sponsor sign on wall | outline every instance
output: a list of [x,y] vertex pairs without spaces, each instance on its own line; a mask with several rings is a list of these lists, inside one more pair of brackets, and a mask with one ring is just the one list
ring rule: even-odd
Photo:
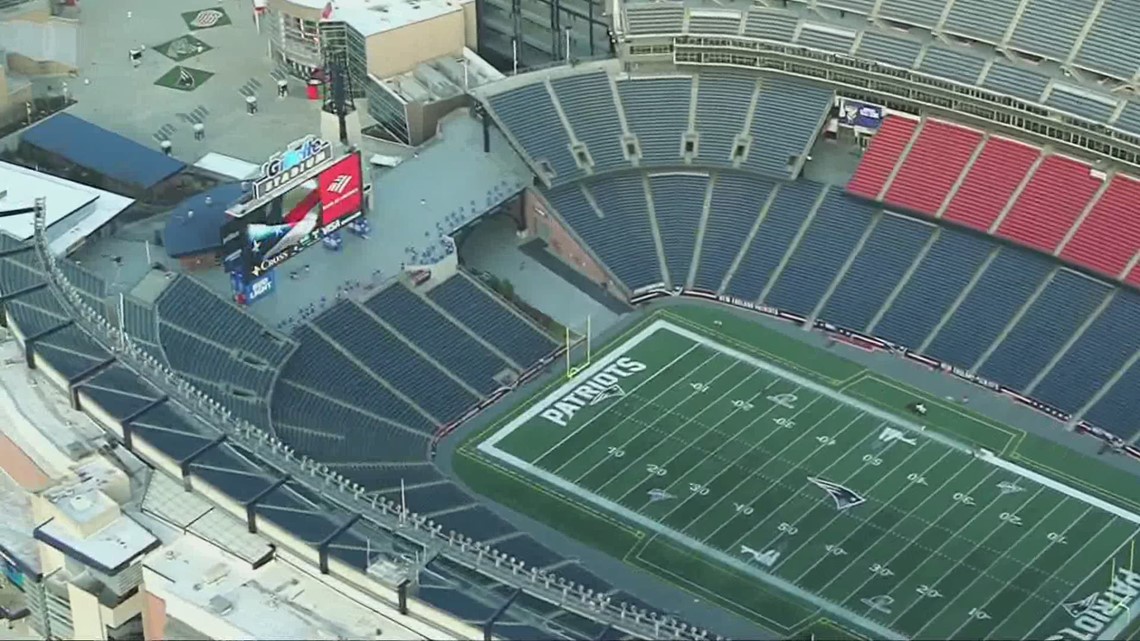
[[842,126],[873,130],[877,130],[880,126],[884,117],[884,107],[865,102],[846,99],[840,99],[839,124]]
[[327,225],[337,220],[356,213],[362,209],[364,192],[362,179],[361,158],[360,153],[353,153],[339,160],[319,175],[318,182],[322,212],[322,224]]

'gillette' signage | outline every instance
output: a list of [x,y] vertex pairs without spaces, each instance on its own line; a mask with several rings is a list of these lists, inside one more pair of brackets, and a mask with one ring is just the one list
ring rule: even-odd
[[253,181],[253,198],[258,201],[275,190],[297,180],[310,178],[314,171],[333,159],[333,151],[330,143],[312,136],[293,142],[285,151],[277,153],[262,165],[261,176]]

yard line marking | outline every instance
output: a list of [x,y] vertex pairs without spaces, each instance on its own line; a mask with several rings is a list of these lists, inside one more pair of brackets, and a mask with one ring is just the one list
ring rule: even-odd
[[[912,449],[910,454],[902,461],[880,477],[862,494],[870,501],[870,493],[884,481],[889,478],[896,472],[902,472],[904,465],[926,447],[931,442],[925,439],[919,446]],[[822,534],[838,519],[846,513],[837,510],[827,522],[819,528],[800,545],[789,552],[776,568],[777,569],[801,551],[807,548],[816,538]],[[804,576],[818,565],[824,559],[829,558],[825,553],[811,566],[797,577],[794,582],[798,583]],[[882,505],[865,520],[868,521],[889,505],[889,501]],[[865,465],[848,477],[847,481],[865,469]],[[806,513],[792,525],[796,525],[809,515]],[[948,450],[937,460],[940,461],[953,450]],[[842,545],[850,535],[836,545]],[[852,528],[852,534],[859,527]],[[910,485],[902,490],[909,489]]]
[[[1089,537],[1082,546],[1049,574],[1031,594],[1031,597],[1042,598],[1035,595],[1048,584],[1059,572],[1065,568],[1085,550],[1089,545],[1106,531],[1108,523],[1095,534]],[[1078,581],[1066,596],[1061,601],[1062,603],[1083,587],[1088,580],[1102,570],[1103,560],[1094,564],[1094,568],[1085,577]],[[1140,534],[1140,530],[1135,530],[1105,558],[1114,558],[1136,535]],[[1028,599],[1016,607],[1000,622],[1003,623],[1032,599]],[[1111,636],[1108,635],[1108,629],[1101,632],[1102,638],[1108,639],[1114,638],[1116,633]],[[1033,628],[1022,638],[1027,640],[1037,628]],[[992,629],[1000,629],[996,627]]]
[[[691,520],[679,531],[683,533],[711,510],[724,502],[741,487],[756,477],[766,478],[760,474],[772,460],[782,460],[779,456],[796,444],[807,435],[810,430],[805,430],[754,470],[747,475],[729,490],[719,499]],[[759,448],[763,440],[750,447],[728,464],[708,482],[714,482],[729,470],[735,468],[739,462]],[[796,418],[813,406],[821,397],[816,397],[806,403],[804,407],[791,417]],[[719,527],[701,540],[702,543],[706,542],[734,519],[735,514]],[[831,409],[820,421],[826,420],[841,408],[837,406]],[[772,480],[772,486],[778,485],[778,480]],[[760,497],[755,497],[750,504]]]
[[[703,459],[665,487],[666,491],[672,489],[678,484],[682,483],[693,470],[699,467],[710,458],[717,458],[716,453],[727,444],[732,442],[752,425],[769,411],[777,405],[773,404],[770,409],[746,424],[728,439],[711,452]],[[680,455],[694,448],[696,443],[711,433],[715,433],[718,426],[738,414],[740,410],[734,409],[722,419],[713,425],[707,427],[706,431],[699,437],[693,440],[691,444],[693,447],[686,446],[669,459],[663,467],[667,467]],[[774,377],[764,388],[750,397],[747,402],[751,403],[783,380]],[[687,500],[694,497],[690,496],[681,501],[658,520],[664,522],[668,516],[685,504]],[[639,512],[652,502],[647,501],[638,508]],[[753,370],[749,378],[761,370]],[[629,491],[636,489],[644,480]],[[698,421],[697,424],[704,425]]]
[[[631,460],[629,464],[623,471],[633,469],[635,465],[644,460],[664,444],[667,443],[685,428],[694,423],[699,416],[715,406],[722,400],[731,394],[738,388],[748,382],[757,371],[754,370],[712,401],[703,406],[692,417],[686,417],[671,410],[666,411],[622,445],[621,449],[647,432],[651,430],[656,421],[666,416],[675,415],[684,419],[676,428],[655,443],[643,453]],[[642,479],[623,493],[617,500],[620,503],[633,491],[653,475],[647,474]],[[599,493],[622,474],[618,473],[608,479],[594,491]],[[737,363],[732,363],[709,382],[715,381],[735,367]],[[667,462],[660,466],[667,469],[668,463],[674,461],[676,456],[688,448],[682,448],[680,452],[669,458]],[[716,424],[718,425],[733,415],[731,413]]]
[[[673,410],[683,405],[702,392],[693,388],[680,400],[667,409],[658,413],[656,417],[619,445],[618,448],[622,450],[646,432],[651,430],[658,422],[673,414]],[[623,467],[622,471],[630,469],[660,445],[660,440],[646,451],[631,460]],[[573,481],[576,485],[584,478],[607,460],[605,457]],[[709,380],[708,384],[714,382],[729,372],[737,363],[731,363],[728,367],[721,370]],[[616,474],[600,486],[591,490],[598,494],[621,474]],[[689,423],[686,421],[674,429],[671,434],[675,433],[685,427]],[[585,447],[571,458],[575,458],[583,452],[591,449],[591,447]],[[731,392],[730,389],[717,398],[721,398]],[[650,400],[649,405],[661,395]],[[616,424],[607,435],[617,428]],[[669,387],[670,390],[675,389],[675,385]],[[555,471],[556,475],[562,468],[560,468]],[[640,422],[635,425],[642,425]]]
[[[557,449],[567,441],[576,435],[615,406],[618,403],[611,403],[570,433],[532,462],[536,465],[546,456]],[[629,391],[632,394],[661,374],[667,371],[676,363],[700,346],[700,343],[696,343]],[[568,383],[559,387],[543,399],[532,406],[533,413],[528,410],[527,414],[537,414],[540,409],[546,405],[545,401],[554,398],[561,398],[569,388],[577,386],[576,383]],[[629,352],[635,345],[625,349],[615,349],[613,353],[615,357],[610,360],[615,360],[619,356]],[[716,353],[688,372],[690,374],[698,369],[714,357]],[[488,447],[492,447],[498,442],[493,435],[486,443],[489,443]],[[610,363],[607,361],[600,361],[597,366],[599,371]],[[595,373],[588,370],[583,375]],[[503,436],[510,432],[503,431]],[[525,424],[520,421],[519,425]]]
[[[549,454],[557,450],[571,438],[619,404],[611,403],[604,408],[597,414],[591,417],[579,428],[558,442],[534,461],[536,465]],[[716,358],[718,354],[714,353],[699,364],[687,372],[686,376],[690,375],[699,370]],[[580,450],[554,470],[556,474],[567,465],[579,456],[591,448],[585,447]],[[666,387],[650,400],[654,400],[671,391],[685,379],[681,378]],[[627,394],[626,398],[630,398],[633,393],[652,378],[665,370],[663,369],[648,378]],[[622,423],[620,421],[609,428],[601,438],[605,438],[614,429]],[[629,416],[634,416],[645,407],[641,406],[633,411]],[[691,350],[687,350],[684,354],[688,354]]]
[[[966,586],[946,602],[915,634],[915,638],[922,638],[922,632],[972,588],[993,567],[1020,543],[1059,507],[1061,503],[1056,503],[1033,527],[1023,528],[1022,532],[1013,543],[1005,547],[1004,551],[982,568],[978,568],[975,578]],[[975,551],[981,548],[993,536],[1004,528],[1010,526],[1008,522],[999,519],[999,523],[979,543],[974,546]],[[966,561],[963,557],[948,570],[942,574],[932,586],[935,588]],[[1045,486],[1039,486],[1036,492],[1015,509],[1022,510],[1045,491]],[[908,612],[922,603],[922,599],[915,601],[897,617],[896,621],[902,619]],[[1014,511],[1006,508],[1007,512],[1014,513]]]
[[[720,471],[718,472],[706,482],[706,485],[713,483],[718,479],[726,472],[736,466],[739,461],[748,456],[757,450],[763,451],[762,446],[769,438],[781,431],[777,429],[771,430],[759,441],[749,446],[746,450],[731,461],[727,461]],[[727,498],[748,479],[745,479],[728,491],[723,497],[719,498],[711,505],[689,522],[689,526],[695,523],[718,505],[722,504]],[[790,443],[775,454],[769,457],[755,472],[757,473],[763,470],[766,465],[773,460],[778,460],[778,455],[787,449],[805,435],[801,433]],[[768,409],[758,416],[745,427],[745,430],[753,426],[763,418],[767,417],[772,410],[779,406],[773,403]],[[793,415],[792,418],[797,417],[813,405],[815,401],[822,397],[818,397],[807,402],[804,407]],[[682,501],[678,508],[684,505],[687,501],[694,497],[687,497],[685,501]],[[795,394],[802,390],[797,386],[791,393]],[[688,526],[679,530],[683,533],[686,530]],[[713,457],[711,454],[706,460]],[[673,512],[671,510],[666,517]],[[784,380],[778,378],[777,381]],[[662,521],[666,518],[662,517]]]
[[[1048,550],[1053,546],[1055,542],[1049,541],[1028,563],[1023,565],[1023,569],[1012,579],[1006,582],[981,605],[978,609],[985,611],[995,599],[1009,587],[1014,579],[1027,569],[1035,567],[1034,563]],[[1038,527],[1047,522],[1050,516],[1068,502],[1069,498],[1062,496],[1060,501],[1028,531],[1015,544],[1020,545],[1030,533],[1034,532]],[[965,621],[947,637],[953,639],[968,625],[976,619],[967,617]],[[1070,529],[1091,510],[1093,506],[1087,506],[1081,516],[1063,530],[1062,535]],[[958,596],[952,599],[951,604],[967,592],[972,583]],[[990,632],[997,630],[998,626],[994,625],[989,628]],[[1015,546],[1010,546],[1009,551],[1013,550]],[[994,561],[1000,560],[1001,556]],[[999,624],[1005,620],[1007,615]],[[938,615],[943,614],[939,611]]]
[[[961,505],[956,502],[952,502],[935,520],[929,522],[914,538],[910,539],[893,555],[886,561],[879,564],[887,567],[905,551],[916,544],[916,540],[932,528],[935,524],[956,507]],[[888,529],[879,540],[889,535],[896,525],[904,521],[931,498],[937,496],[946,485],[969,466],[964,464],[956,473],[929,496]],[[866,579],[858,586],[839,601],[844,602],[856,596],[870,583],[874,575]],[[877,541],[854,558],[848,568],[853,568],[858,561],[870,550],[876,546],[879,541]],[[990,478],[997,470],[992,471],[970,488],[969,492],[973,492]],[[846,570],[838,574],[820,590],[821,593],[843,574],[845,574]]]
[[[941,555],[939,554],[948,543],[956,538],[994,505],[995,500],[984,506],[972,506],[978,508],[966,521],[952,532],[931,552],[931,556],[914,566],[904,575],[899,578],[888,592],[893,592],[904,585],[913,576],[931,559]],[[911,542],[912,545],[946,516],[956,507],[963,504],[956,502],[952,502],[951,506],[936,519],[928,524]],[[972,487],[966,494],[971,494],[996,472],[995,469],[979,483]],[[907,545],[900,549],[888,562],[883,565],[888,567],[893,560],[898,558],[911,545]],[[867,609],[864,613],[869,613],[871,609]]]
[[[873,529],[880,529],[871,523],[872,519],[881,512],[891,507],[891,501],[887,501],[882,503],[880,507],[858,526],[855,528],[836,545],[841,546],[849,540],[858,530],[863,525]],[[956,450],[946,449],[941,457],[923,471],[924,476],[936,467],[949,455]],[[813,570],[828,557],[825,554],[803,573],[796,578],[794,582],[798,583],[801,579]],[[934,495],[929,493],[911,512],[920,507]],[[870,546],[853,559],[852,563],[856,560],[860,559],[870,548]],[[908,489],[918,487],[912,483],[909,487],[901,491],[896,497],[900,495]],[[890,530],[882,532],[881,538],[889,535]],[[911,515],[909,511],[903,518],[903,520]],[[951,480],[962,470],[960,469],[951,479]],[[831,581],[823,587],[828,587]]]
[[[768,515],[744,534],[737,538],[727,549],[732,550],[773,518],[779,515],[782,510],[806,489],[816,487],[809,484],[805,484],[797,489],[785,500],[779,505],[768,511]],[[820,444],[812,453],[805,456],[787,473],[780,480],[801,469],[802,464],[827,446]],[[870,431],[856,443],[856,447],[852,447],[848,453],[852,452],[870,438],[878,435],[878,425],[875,430]],[[813,476],[821,476],[841,461],[845,459],[846,455],[835,459]],[[834,436],[839,436],[865,416],[865,414],[861,413]],[[775,537],[768,545],[768,549],[782,538],[783,532]],[[883,451],[888,451],[892,444],[888,444]],[[767,492],[756,498],[762,498]]]

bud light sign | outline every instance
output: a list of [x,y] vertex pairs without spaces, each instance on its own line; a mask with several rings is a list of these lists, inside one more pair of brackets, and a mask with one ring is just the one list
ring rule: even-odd
[[881,125],[884,115],[884,107],[854,100],[841,99],[839,118],[839,124],[842,126],[873,130],[877,130]]
[[275,270],[269,270],[262,275],[246,283],[243,280],[240,272],[233,272],[231,275],[237,302],[244,305],[251,304],[272,293],[276,288]]

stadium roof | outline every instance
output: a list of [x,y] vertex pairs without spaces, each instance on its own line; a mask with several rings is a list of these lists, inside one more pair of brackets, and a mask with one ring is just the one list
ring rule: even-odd
[[195,167],[238,180],[247,180],[252,178],[262,170],[260,165],[231,156],[214,152],[209,152],[193,164]]
[[[364,37],[374,35],[451,13],[462,11],[462,5],[467,4],[470,0],[391,0],[338,0],[333,6],[330,19],[341,21],[350,25]],[[320,10],[326,8],[327,0],[293,0],[296,4]]]
[[[59,255],[123,211],[133,203],[131,199],[9,163],[0,163],[0,209],[13,209],[33,206],[36,198],[44,198],[46,204],[49,245],[54,254]],[[33,234],[33,214],[28,214],[0,219],[0,230],[21,241],[29,240]]]
[[227,207],[237,201],[242,194],[242,186],[240,182],[222,184],[186,199],[173,210],[167,221],[164,233],[164,244],[168,255],[177,258],[216,249],[221,243],[220,230],[225,221]]
[[419,64],[413,70],[394,76],[383,81],[390,90],[409,102],[430,102],[446,99],[465,94],[469,89],[503,79],[504,75],[465,47],[462,59],[455,56],[446,56]]
[[22,134],[22,141],[65,158],[75,164],[131,186],[146,189],[179,172],[185,167],[184,163],[67,113],[60,113],[43,121]]

